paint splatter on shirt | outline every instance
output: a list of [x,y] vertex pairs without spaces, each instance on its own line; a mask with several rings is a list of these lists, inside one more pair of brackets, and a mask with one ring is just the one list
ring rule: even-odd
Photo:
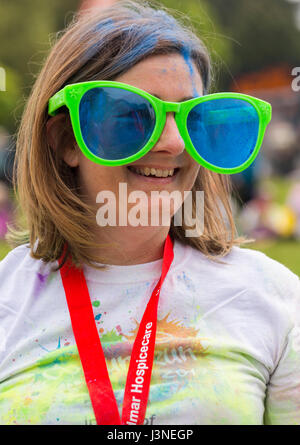
[[[174,247],[174,260],[162,288],[159,304],[155,355],[145,424],[161,425],[240,424],[300,424],[300,289],[299,278],[283,266],[258,252],[235,247],[223,260],[227,264],[218,264],[209,260],[197,250],[176,241]],[[28,246],[24,245],[11,251],[0,264],[0,424],[96,424],[71,326],[69,313],[59,272],[52,272],[51,265],[30,257]],[[84,270],[91,298],[95,321],[104,351],[113,388],[121,414],[126,379],[132,347],[143,312],[161,273],[162,259],[150,263],[126,266],[111,266],[103,272],[85,266]]]

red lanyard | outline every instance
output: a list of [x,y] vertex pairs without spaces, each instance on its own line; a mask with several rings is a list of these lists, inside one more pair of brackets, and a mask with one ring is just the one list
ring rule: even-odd
[[[96,326],[91,302],[83,271],[73,266],[69,257],[60,270],[70,315],[73,331],[96,419],[98,425],[132,425],[143,424],[145,416],[150,386],[154,354],[157,319],[157,308],[161,287],[170,267],[174,256],[172,242],[169,234],[165,241],[161,276],[150,298],[139,326],[138,332],[134,343],[126,382],[121,420],[109,376],[103,351]],[[58,262],[62,264],[62,255]]]

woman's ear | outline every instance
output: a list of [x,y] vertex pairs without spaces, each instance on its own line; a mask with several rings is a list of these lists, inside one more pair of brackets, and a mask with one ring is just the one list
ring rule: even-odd
[[71,125],[68,118],[64,113],[60,113],[55,116],[50,118],[46,124],[47,140],[50,147],[55,151],[59,149],[62,150],[62,157],[65,162],[71,167],[77,167],[79,164],[79,151],[73,136]]

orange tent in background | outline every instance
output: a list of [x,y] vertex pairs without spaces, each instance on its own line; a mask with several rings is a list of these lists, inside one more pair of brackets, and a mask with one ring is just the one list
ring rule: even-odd
[[235,82],[231,86],[231,91],[236,91],[246,93],[250,91],[267,90],[283,88],[287,88],[291,89],[291,86],[293,78],[291,72],[292,68],[287,65],[283,64],[278,66],[268,67],[258,72],[255,72],[244,74],[237,78]]

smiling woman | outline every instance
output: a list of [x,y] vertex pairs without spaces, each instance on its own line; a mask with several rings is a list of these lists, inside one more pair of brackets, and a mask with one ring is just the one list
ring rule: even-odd
[[[68,114],[61,112],[45,126],[48,100],[66,85],[80,82],[110,79],[124,81],[132,79],[131,85],[140,86],[153,95],[161,93],[165,100],[181,101],[186,96],[193,97],[196,92],[196,81],[199,95],[206,93],[209,87],[210,71],[209,55],[199,39],[164,12],[134,5],[128,9],[118,6],[105,10],[87,12],[71,26],[54,47],[47,60],[29,100],[19,134],[18,169],[17,177],[20,200],[23,204],[30,229],[27,238],[33,246],[38,238],[39,242],[33,254],[35,258],[49,261],[58,259],[66,239],[75,264],[99,262],[121,264],[122,258],[125,263],[144,262],[160,258],[162,253],[162,244],[168,230],[125,227],[127,232],[133,231],[135,240],[140,232],[141,249],[136,249],[122,228],[120,244],[118,237],[119,229],[110,227],[95,236],[95,193],[103,189],[115,191],[119,181],[126,182],[129,177],[133,188],[139,179],[132,175],[126,167],[100,167],[88,161],[74,145]],[[193,175],[183,181],[190,181],[194,202],[196,190],[203,190],[205,194],[205,231],[202,237],[185,240],[207,255],[226,254],[234,244],[239,244],[241,240],[235,240],[235,229],[228,197],[230,184],[226,176],[216,175],[205,168],[192,185]],[[178,131],[168,131],[177,127],[169,113],[163,137],[163,144],[159,142],[157,156],[150,152],[143,166],[171,169],[175,167],[182,167],[182,172],[186,173],[189,167],[196,164],[186,153]],[[119,136],[120,132],[113,128],[110,115],[98,134],[101,139],[107,135],[110,140]],[[185,224],[175,228],[171,220],[171,232],[177,239],[184,239]],[[24,231],[10,235],[10,240],[17,242],[24,242]],[[96,243],[100,244],[95,256],[93,252]],[[89,137],[98,123],[89,128]],[[84,107],[84,120],[90,115]],[[92,195],[87,193],[87,187],[93,187]],[[45,218],[40,219],[41,209],[45,212]],[[128,143],[122,132],[122,143]],[[170,145],[176,153],[167,152]],[[154,58],[153,63],[147,60],[150,56]],[[37,144],[32,144],[32,136],[36,140]],[[162,147],[166,140],[169,147]],[[31,161],[28,165],[28,150]],[[152,158],[158,159],[155,166]],[[171,91],[165,91],[168,84]],[[114,253],[114,259],[107,257]],[[186,175],[181,174],[181,182]],[[231,227],[228,232],[227,221]],[[94,182],[95,174],[99,178]],[[153,77],[152,70],[157,71]],[[110,235],[114,228],[114,236]]]
[[[299,340],[300,286],[298,277],[277,262],[258,252],[238,247],[246,240],[237,237],[230,206],[230,174],[246,169],[257,156],[271,113],[271,105],[257,98],[230,92],[209,94],[211,71],[209,56],[201,40],[164,10],[157,10],[144,2],[122,1],[115,6],[78,15],[54,45],[34,86],[23,116],[18,138],[14,179],[16,191],[27,219],[26,231],[11,228],[9,239],[19,244],[0,264],[0,423],[5,424],[221,424],[300,424],[300,353]],[[115,204],[118,224],[99,224],[97,203],[104,204],[102,197]],[[186,234],[191,222],[203,219],[203,233],[191,237]],[[132,224],[138,198],[138,211],[149,216],[147,224]],[[166,217],[166,206],[169,211],[166,224],[155,224],[153,214]],[[204,191],[204,201],[199,213],[198,198]],[[152,193],[158,193],[161,198],[152,205]],[[178,225],[178,211],[187,209]],[[124,185],[128,196],[121,195]]]

